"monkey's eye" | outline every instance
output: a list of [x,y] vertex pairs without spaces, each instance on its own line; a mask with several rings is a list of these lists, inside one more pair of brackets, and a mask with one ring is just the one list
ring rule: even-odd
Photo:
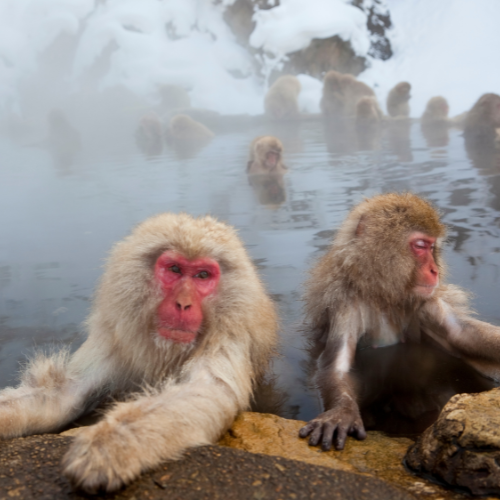
[[202,271],[195,276],[196,277],[202,279],[207,279],[209,277],[209,273],[206,271]]
[[427,247],[426,243],[422,240],[418,240],[414,242],[415,247],[425,249]]
[[175,265],[174,265],[169,268],[172,272],[181,274],[181,271],[179,267]]

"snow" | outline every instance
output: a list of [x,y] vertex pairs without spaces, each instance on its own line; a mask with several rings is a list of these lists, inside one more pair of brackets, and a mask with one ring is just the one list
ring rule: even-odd
[[[224,9],[235,1],[228,0],[216,3],[209,0],[0,0],[0,109],[17,110],[22,96],[23,84],[36,76],[40,57],[60,33],[74,35],[76,43],[75,53],[64,84],[66,94],[75,91],[82,83],[86,74],[105,49],[112,43],[118,48],[111,55],[109,68],[96,82],[101,89],[119,84],[152,101],[158,86],[162,83],[180,85],[188,90],[193,106],[213,109],[222,113],[262,113],[268,77],[274,69],[279,69],[289,53],[307,47],[311,40],[335,35],[350,41],[357,54],[366,57],[370,43],[365,14],[344,0],[281,0],[279,6],[253,14],[256,26],[250,38],[250,46],[261,54],[262,72],[257,72],[250,51],[239,45],[223,18]],[[500,76],[498,50],[500,46],[500,2],[496,0],[405,0],[387,0],[394,27],[389,33],[395,56],[386,61],[368,59],[370,67],[358,77],[374,87],[383,107],[387,93],[397,82],[407,80],[413,85],[411,105],[413,116],[420,116],[428,99],[436,95],[443,95],[449,100],[452,115],[468,109],[483,92],[500,92]],[[318,113],[322,82],[306,75],[298,75],[303,88],[300,98],[301,110]]]
[[428,100],[433,96],[442,95],[449,101],[451,116],[469,109],[482,94],[488,92],[500,93],[500,2],[496,0],[445,0],[437,2],[433,0],[414,0],[410,1],[387,0],[393,23],[392,42],[395,54],[387,61],[371,61],[371,67],[358,78],[374,87],[379,98],[384,105],[388,91],[399,81],[408,81],[412,84],[411,115],[420,118]]

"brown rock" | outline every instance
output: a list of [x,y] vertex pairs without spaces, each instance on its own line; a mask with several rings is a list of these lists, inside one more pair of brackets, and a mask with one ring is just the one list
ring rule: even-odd
[[410,492],[416,496],[431,500],[464,499],[469,497],[460,493],[451,491],[425,480],[417,478],[408,472],[402,463],[408,447],[413,441],[406,438],[390,438],[379,432],[370,431],[365,441],[359,441],[349,438],[343,451],[322,452],[319,447],[309,447],[307,440],[298,438],[298,431],[306,422],[284,419],[274,415],[247,412],[240,414],[231,428],[221,440],[219,444],[252,452],[278,456],[344,471],[360,473],[376,477]]
[[431,475],[437,479],[451,485],[467,489],[474,494],[489,494],[500,495],[500,388],[477,394],[463,394],[452,397],[441,413],[436,423],[429,427],[409,450],[406,459],[408,466],[417,473]]

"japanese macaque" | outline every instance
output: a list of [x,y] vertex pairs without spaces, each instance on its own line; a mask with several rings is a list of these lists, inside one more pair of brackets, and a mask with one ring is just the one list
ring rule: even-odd
[[358,102],[362,97],[375,95],[372,89],[364,83],[356,79],[353,75],[347,74],[342,74],[336,71],[332,70],[325,74],[322,98],[320,102],[321,111],[325,116],[335,118],[339,117],[354,116],[356,113],[356,107]]
[[325,411],[299,430],[302,438],[310,435],[309,444],[316,445],[321,442],[323,450],[329,450],[333,442],[338,450],[343,448],[348,434],[363,440],[366,436],[358,405],[359,394],[353,369],[356,348],[390,345],[399,342],[419,342],[426,339],[463,360],[485,376],[500,381],[500,328],[473,318],[467,306],[467,294],[458,287],[442,283],[441,246],[446,230],[436,211],[429,203],[415,195],[408,194],[384,194],[365,200],[353,209],[338,231],[331,247],[312,270],[305,291],[306,331],[310,332],[312,351],[317,361],[316,383],[320,391]]
[[374,149],[380,144],[381,126],[381,122],[383,118],[383,114],[378,104],[377,99],[373,96],[363,96],[358,102],[356,106],[356,121],[355,125],[358,138],[358,142],[360,149]]
[[280,140],[272,136],[261,136],[254,139],[251,144],[250,149],[249,160],[247,164],[247,174],[270,174],[272,173],[284,174],[287,170],[282,161],[283,150],[283,146]]
[[178,114],[171,118],[169,126],[166,131],[165,136],[167,143],[171,144],[182,156],[189,156],[195,154],[212,140],[215,134],[203,124],[184,114]]
[[390,91],[387,98],[387,112],[390,117],[401,117],[408,118],[410,113],[409,103],[408,102],[411,97],[410,93],[411,85],[407,82],[400,82],[394,87]]
[[266,93],[264,104],[266,116],[267,115],[275,119],[286,119],[295,118],[299,117],[298,99],[301,89],[300,81],[294,75],[283,75],[276,80]]
[[138,128],[136,132],[136,142],[140,150],[147,156],[155,156],[161,154],[163,150],[163,143],[164,139],[163,126],[162,122],[157,114],[153,112],[149,112],[143,116],[140,120]]
[[447,100],[441,96],[431,97],[421,118],[421,127],[422,133],[427,143],[428,147],[439,147],[448,145],[448,132],[451,122],[448,117],[449,107]]
[[78,487],[90,492],[115,490],[164,460],[179,458],[186,448],[214,443],[231,424],[236,414],[249,406],[253,387],[263,374],[276,345],[277,318],[273,303],[267,295],[243,246],[232,228],[210,217],[193,218],[186,214],[179,215],[167,213],[150,218],[135,228],[131,234],[113,247],[87,322],[89,334],[83,345],[71,356],[65,351],[49,356],[38,355],[25,369],[19,387],[0,391],[0,437],[5,438],[55,431],[89,410],[105,398],[123,399],[106,412],[100,422],[79,431],[63,460],[64,474]]
[[249,160],[247,164],[247,171],[249,182],[255,192],[260,203],[267,206],[278,206],[286,200],[283,175],[287,172],[287,168],[283,163],[282,159],[283,153],[283,146],[280,140],[272,136],[261,136],[254,139],[251,144],[250,149]]
[[464,126],[464,135],[467,147],[494,146],[497,138],[497,129],[500,128],[500,96],[493,93],[489,93],[481,96],[468,113],[465,119]]

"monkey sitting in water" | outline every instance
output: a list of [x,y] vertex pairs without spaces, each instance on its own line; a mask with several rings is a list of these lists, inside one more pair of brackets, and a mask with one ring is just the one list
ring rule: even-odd
[[273,206],[278,206],[286,200],[286,196],[284,184],[284,175],[288,169],[282,162],[283,146],[280,140],[272,136],[260,136],[253,140],[250,147],[249,160],[247,164],[247,171],[249,183],[252,187],[262,205]]
[[310,436],[309,445],[321,444],[324,450],[329,450],[334,442],[336,449],[343,449],[348,434],[363,440],[366,436],[358,405],[359,394],[353,373],[353,364],[357,346],[383,346],[399,342],[418,343],[424,339],[462,359],[479,372],[488,377],[500,382],[500,328],[473,318],[468,307],[467,294],[459,288],[442,282],[443,264],[440,250],[446,231],[435,209],[423,199],[409,194],[384,194],[365,200],[352,210],[340,228],[329,250],[313,268],[305,290],[306,328],[310,338],[312,353],[317,365],[316,382],[320,391],[325,411],[300,430],[300,437]]
[[80,429],[63,460],[63,472],[75,485],[89,492],[116,490],[164,460],[178,459],[187,448],[214,443],[231,424],[237,413],[249,407],[253,386],[262,377],[276,345],[277,317],[273,303],[267,295],[243,246],[232,228],[210,217],[194,218],[187,215],[161,214],[145,221],[113,249],[95,297],[88,322],[89,337],[73,355],[65,351],[48,356],[39,355],[27,365],[18,388],[7,388],[0,392],[0,435],[3,439],[56,431],[97,405],[101,399],[128,396],[124,401],[116,403],[97,424]]

